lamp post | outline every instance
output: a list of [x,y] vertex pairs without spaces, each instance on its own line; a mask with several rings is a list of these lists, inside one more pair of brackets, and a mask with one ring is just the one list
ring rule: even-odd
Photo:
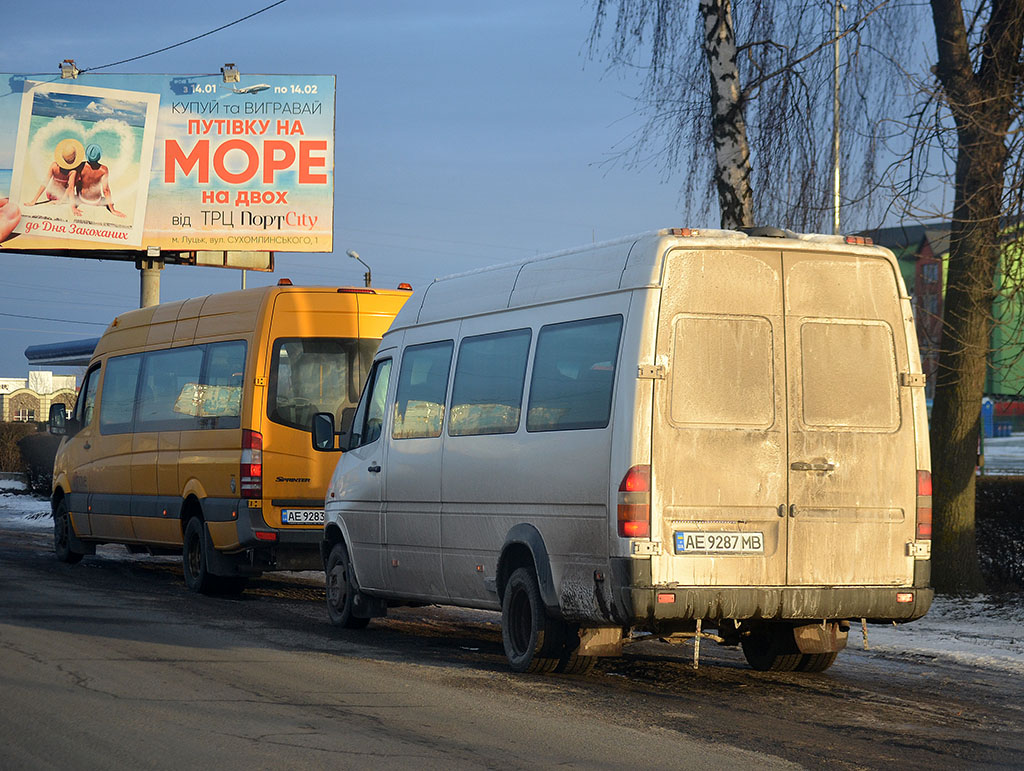
[[368,270],[364,273],[365,287],[371,287],[371,273],[370,266],[362,260],[357,252],[351,249],[346,252],[348,256],[360,262]]

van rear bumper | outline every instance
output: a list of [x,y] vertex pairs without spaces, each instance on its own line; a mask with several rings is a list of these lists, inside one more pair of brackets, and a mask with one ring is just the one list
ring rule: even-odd
[[614,616],[627,619],[626,623],[655,630],[683,626],[698,619],[707,621],[752,619],[777,620],[865,619],[882,622],[915,620],[926,614],[934,598],[934,590],[927,586],[925,571],[916,577],[915,586],[864,586],[842,587],[802,586],[685,586],[655,585],[651,579],[650,561],[617,558],[612,560],[612,574],[618,589],[611,594],[617,605]]
[[[623,588],[621,594],[635,623],[646,624],[653,628],[666,627],[677,621],[738,619],[791,620],[832,619],[867,619],[871,621],[911,621],[924,616],[932,602],[935,593],[931,588],[911,587],[674,587],[633,587]],[[898,602],[898,595],[905,600],[908,594],[913,597],[911,601]]]
[[[257,574],[264,571],[283,570],[322,570],[319,547],[323,537],[323,528],[271,528],[266,525],[261,508],[249,508],[246,500],[232,500],[228,516],[236,510],[240,515],[234,523],[237,530],[237,545],[220,552],[222,558],[213,572],[232,574]],[[212,521],[218,521],[217,515],[207,512],[207,518]]]

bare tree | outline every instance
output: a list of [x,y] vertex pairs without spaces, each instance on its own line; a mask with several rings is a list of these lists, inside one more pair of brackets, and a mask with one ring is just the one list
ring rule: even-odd
[[[645,0],[596,0],[596,15],[590,38],[590,55],[598,57],[603,34],[610,30],[607,57],[612,67],[640,68],[647,74],[638,104],[646,121],[636,135],[626,138],[612,160],[635,166],[654,164],[668,174],[684,169],[682,193],[694,211],[706,215],[716,189],[722,227],[774,223],[820,232],[832,213],[830,121],[821,117],[831,114],[833,59],[832,1],[766,4],[753,0],[701,0],[696,13],[690,4]],[[842,155],[847,213],[857,212],[863,228],[877,203],[876,149],[881,139],[877,115],[892,98],[892,90],[864,87],[877,73],[894,69],[888,57],[867,55],[899,38],[899,9],[884,16],[874,13],[888,1],[872,3],[852,1],[840,33],[843,43],[843,92]]]

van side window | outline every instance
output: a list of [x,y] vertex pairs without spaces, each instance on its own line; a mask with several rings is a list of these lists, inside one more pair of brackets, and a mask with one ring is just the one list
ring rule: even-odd
[[436,437],[440,436],[454,341],[448,341],[411,346],[406,349],[402,358],[397,389],[392,437],[398,439]]
[[142,354],[132,354],[108,359],[101,393],[99,422],[101,434],[127,433],[132,430],[133,416],[139,372],[143,358]]
[[74,416],[78,424],[78,428],[83,428],[91,424],[94,415],[96,399],[100,377],[100,370],[98,366],[88,372],[81,390],[75,407]]
[[207,344],[202,382],[198,389],[197,410],[200,428],[223,429],[240,427],[241,402],[245,364],[246,346],[244,340]]
[[136,431],[157,431],[186,430],[196,427],[197,388],[203,356],[203,348],[199,346],[185,347],[149,352],[144,355],[135,428]]
[[460,344],[453,386],[448,432],[452,436],[514,433],[519,425],[527,362],[532,330],[521,329],[512,331],[465,338]]
[[539,333],[531,382],[527,418],[527,430],[533,432],[559,430],[603,428],[609,424],[615,370],[623,317],[616,315],[592,319],[544,326]]
[[351,441],[347,444],[349,449],[369,444],[377,440],[381,434],[385,410],[385,405],[392,365],[392,359],[385,359],[377,362],[369,377],[353,420]]

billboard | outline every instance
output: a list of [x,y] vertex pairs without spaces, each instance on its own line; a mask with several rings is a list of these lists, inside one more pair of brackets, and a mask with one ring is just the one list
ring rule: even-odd
[[333,245],[334,76],[245,75],[240,83],[225,83],[220,75],[117,75],[84,73],[76,79],[0,74],[0,199],[10,198],[0,220],[17,223],[8,235],[0,227],[0,251],[91,251],[132,250],[250,252],[262,251],[331,252]]

